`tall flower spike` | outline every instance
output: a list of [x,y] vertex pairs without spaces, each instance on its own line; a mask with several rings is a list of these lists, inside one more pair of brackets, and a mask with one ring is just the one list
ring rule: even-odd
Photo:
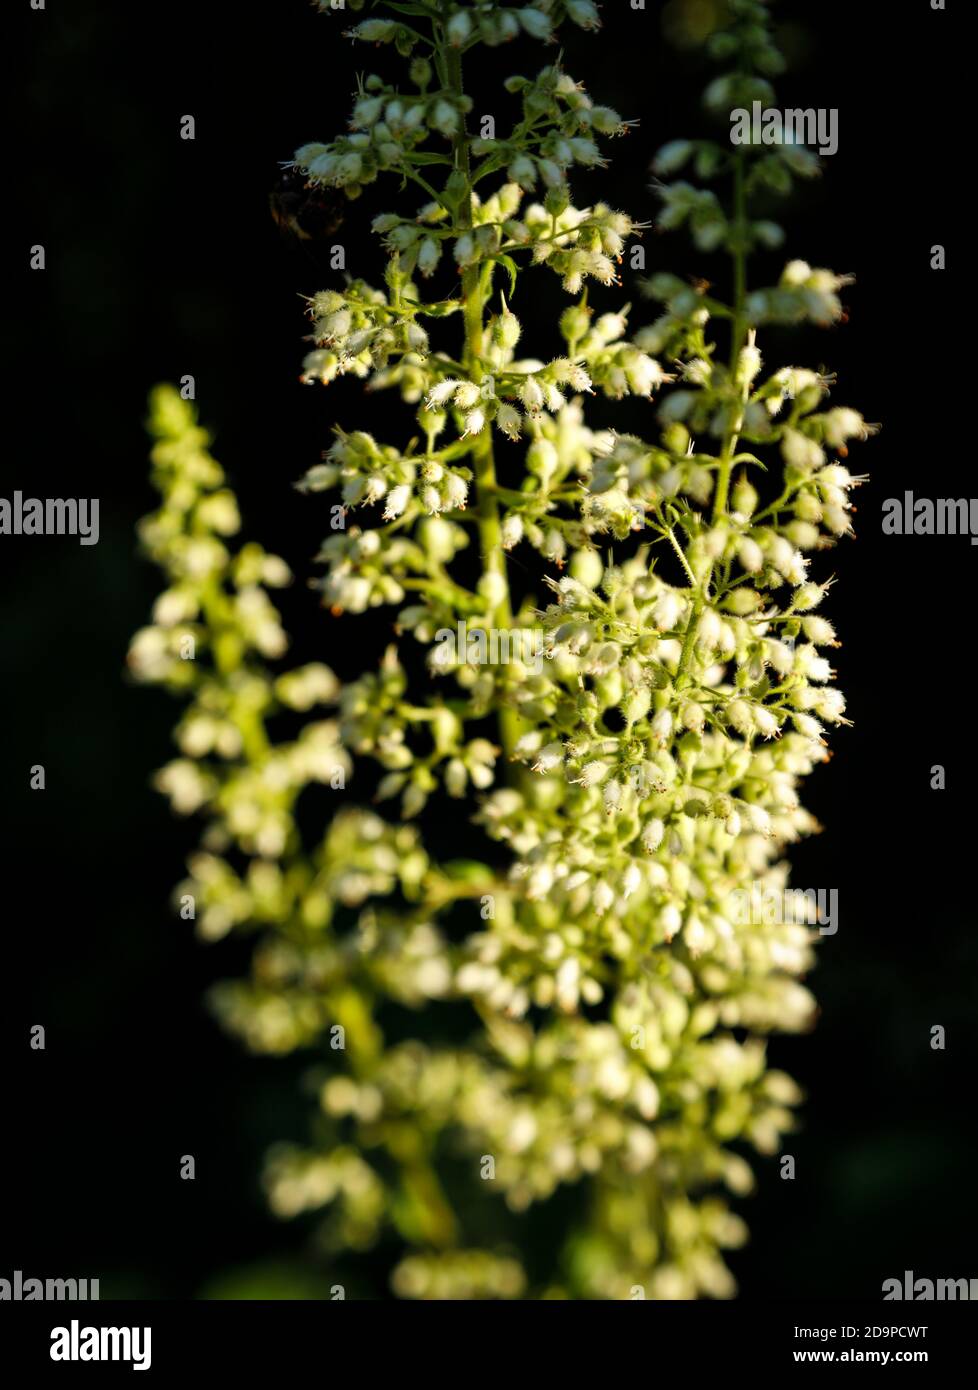
[[[839,642],[822,610],[829,585],[821,553],[851,531],[848,450],[872,431],[858,411],[830,400],[832,378],[771,360],[765,324],[837,324],[848,278],[791,258],[767,285],[747,278],[784,233],[755,211],[755,193],[783,194],[818,167],[803,149],[672,138],[656,157],[661,230],[685,230],[708,265],[709,285],[657,270],[643,287],[660,308],[649,324],[604,292],[639,224],[606,204],[573,205],[574,169],[597,167],[626,123],[554,62],[507,81],[513,120],[493,138],[472,137],[463,71],[477,48],[599,23],[592,0],[443,4],[377,6],[351,34],[404,59],[410,85],[365,75],[347,134],[296,151],[296,169],[353,197],[389,173],[408,194],[373,221],[386,273],[330,286],[309,302],[313,340],[302,379],[326,384],[351,376],[394,392],[410,413],[402,446],[344,427],[300,486],[334,494],[337,525],[321,547],[323,601],[355,641],[357,613],[389,607],[396,641],[346,685],[322,664],[278,671],[288,645],[268,590],[289,578],[283,562],[250,544],[232,549],[238,511],[190,408],[168,389],[153,397],[154,477],[163,499],[141,536],[169,582],[129,658],[136,677],[172,686],[191,702],[159,784],[179,814],[201,814],[207,829],[178,892],[194,897],[202,936],[258,932],[251,977],[222,985],[212,999],[221,1021],[257,1052],[312,1052],[320,1110],[309,1141],[270,1154],[265,1180],[272,1209],[286,1219],[317,1212],[335,1279],[366,1279],[390,1251],[389,1288],[399,1297],[727,1298],[735,1289],[722,1252],[743,1242],[746,1228],[728,1205],[754,1182],[740,1148],[773,1154],[791,1125],[798,1088],[766,1063],[764,1036],[808,1027],[814,1004],[803,984],[820,931],[787,894],[786,847],[817,827],[799,792],[846,712],[826,651]],[[709,41],[720,70],[705,94],[714,119],[763,92],[781,65],[762,0],[730,0],[731,25]],[[534,268],[555,272],[572,300],[559,318],[564,354],[531,356],[538,316],[525,279]],[[573,1184],[587,1191],[572,1225],[546,1250],[527,1251],[525,1212]],[[647,423],[638,435],[588,425],[586,396],[638,397]],[[309,782],[329,787],[338,804],[323,839],[309,839],[295,804]],[[469,856],[440,862],[443,817],[459,828],[469,802]],[[309,716],[294,740],[277,741],[271,717],[284,708]]]

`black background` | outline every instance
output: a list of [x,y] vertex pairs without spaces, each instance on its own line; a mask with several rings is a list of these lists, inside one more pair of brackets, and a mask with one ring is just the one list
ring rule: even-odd
[[[159,576],[138,556],[132,527],[151,506],[143,422],[148,387],[193,373],[202,417],[242,502],[246,532],[289,559],[300,578],[283,603],[297,658],[319,657],[349,675],[374,659],[365,637],[382,629],[329,617],[306,586],[332,499],[300,497],[291,486],[328,443],[331,423],[365,424],[358,384],[301,388],[302,294],[336,282],[324,258],[283,240],[267,211],[277,161],[343,127],[356,70],[393,71],[394,57],[342,41],[343,21],[295,0],[254,7],[176,0],[157,7],[89,0],[35,14],[20,0],[22,25],[11,50],[17,95],[8,263],[23,300],[9,328],[2,494],[101,497],[101,543],[86,549],[70,538],[1,537],[4,925],[0,1038],[4,1082],[0,1275],[101,1276],[103,1297],[179,1297],[244,1291],[250,1274],[273,1266],[296,1293],[320,1294],[330,1275],[308,1255],[305,1229],[269,1217],[257,1181],[268,1142],[304,1134],[303,1059],[254,1059],[221,1034],[201,1004],[207,984],[244,968],[246,943],[202,947],[168,905],[196,827],[174,820],[147,780],[169,756],[177,706],[162,693],[134,688],[122,674],[128,635],[147,620]],[[786,254],[856,274],[847,326],[766,339],[767,358],[836,370],[837,397],[885,427],[853,460],[873,480],[858,493],[857,535],[826,562],[839,578],[827,607],[845,642],[836,662],[856,726],[833,735],[834,761],[813,776],[805,799],[828,829],[792,853],[796,884],[840,889],[840,932],[823,943],[813,984],[822,1012],[814,1035],[772,1041],[770,1052],[808,1091],[800,1132],[789,1139],[798,1179],[781,1182],[775,1159],[758,1162],[759,1195],[741,1204],[753,1239],[732,1261],[744,1297],[878,1297],[882,1279],[909,1269],[931,1277],[975,1276],[974,1102],[976,957],[974,889],[973,582],[978,555],[965,538],[883,537],[880,502],[909,488],[932,498],[974,491],[963,246],[955,222],[968,134],[955,54],[964,47],[958,13],[932,13],[927,0],[871,5],[828,1],[776,5],[794,67],[778,87],[784,104],[839,107],[840,147],[820,181],[791,199]],[[576,184],[647,220],[656,213],[647,164],[664,140],[701,133],[702,58],[664,41],[683,15],[709,14],[711,0],[649,4],[644,13],[613,0],[599,38],[564,31],[565,65],[594,95],[642,124],[613,147],[609,173]],[[365,233],[371,215],[398,200],[392,182],[373,185],[340,232],[351,271],[379,283],[381,261]],[[543,49],[528,42],[491,56],[475,82],[476,111],[506,116],[498,77],[543,65]],[[681,237],[645,234],[649,267],[723,276],[722,261],[690,253]],[[514,307],[527,324],[552,322],[561,292],[542,273],[522,282]],[[411,423],[395,402],[370,401],[367,420],[380,437],[400,438]],[[630,404],[613,418],[640,431],[649,408]],[[47,270],[27,271],[28,246],[46,245]],[[929,270],[930,246],[948,245],[948,271]],[[29,791],[29,766],[46,765],[47,790]],[[30,1025],[46,1026],[47,1051],[29,1051]],[[929,790],[931,765],[947,766],[948,790]],[[183,1153],[197,1156],[196,1182],[177,1177]],[[178,138],[182,114],[196,116],[196,141]],[[932,1025],[947,1028],[947,1051],[930,1050]],[[623,295],[600,291],[592,301],[615,308]],[[754,268],[772,281],[783,257]]]

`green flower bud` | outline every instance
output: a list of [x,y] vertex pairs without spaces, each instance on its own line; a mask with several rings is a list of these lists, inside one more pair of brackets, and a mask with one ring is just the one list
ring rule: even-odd
[[572,577],[585,586],[592,589],[597,589],[600,584],[604,569],[600,555],[596,550],[590,549],[574,551],[569,566],[569,571]]
[[528,470],[537,476],[545,483],[552,477],[559,467],[559,457],[555,446],[542,436],[538,436],[532,442],[527,450],[526,461]]
[[541,160],[539,166],[541,175],[548,188],[544,198],[544,205],[548,213],[554,217],[560,217],[567,209],[570,203],[569,191],[558,166],[547,160]]
[[418,527],[418,538],[425,551],[434,562],[439,564],[446,563],[454,557],[457,548],[454,540],[452,524],[439,517],[432,516],[423,518]]
[[806,612],[818,606],[824,596],[824,587],[811,583],[803,584],[795,593],[792,604],[793,608],[800,612]]
[[743,473],[735,483],[730,496],[734,511],[745,517],[752,516],[758,507],[759,497],[756,489],[751,485]]
[[652,699],[651,690],[646,686],[632,688],[625,696],[622,702],[622,711],[629,727],[643,719],[649,711]]
[[409,69],[409,76],[413,84],[423,90],[430,83],[432,76],[432,69],[430,64],[425,58],[415,57],[411,63]]
[[377,19],[369,19],[362,22],[349,31],[351,37],[367,42],[389,42],[394,39],[398,28],[397,22]]
[[494,316],[490,323],[490,331],[494,342],[500,347],[506,349],[513,349],[519,341],[521,334],[521,326],[518,318],[505,308],[499,316]]

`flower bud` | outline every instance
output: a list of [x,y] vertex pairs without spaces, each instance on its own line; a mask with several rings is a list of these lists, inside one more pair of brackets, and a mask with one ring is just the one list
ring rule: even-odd
[[[546,530],[541,550],[544,556],[556,563],[561,564],[566,556],[567,546],[566,540],[560,531],[556,527],[551,527]],[[614,704],[614,698],[609,701]]]
[[684,704],[680,709],[680,721],[685,728],[694,732],[701,732],[705,726],[706,718],[702,705],[691,701]]
[[449,139],[460,129],[461,121],[459,113],[453,105],[441,98],[432,105],[428,118],[430,126]]
[[662,910],[659,915],[658,924],[667,942],[671,941],[681,929],[682,923],[681,913],[675,904],[669,903]]
[[738,558],[743,568],[749,573],[758,573],[763,567],[764,559],[761,547],[751,537],[744,537],[740,542],[737,548]]
[[825,461],[824,451],[818,443],[797,430],[788,428],[784,431],[781,447],[782,456],[787,464],[801,472],[808,473],[820,467]]
[[551,20],[547,14],[540,10],[529,8],[524,8],[518,11],[518,20],[527,34],[536,39],[545,41],[550,38],[552,30]]
[[555,446],[548,440],[539,436],[532,441],[527,451],[526,460],[528,470],[541,479],[544,484],[554,475],[559,465],[559,458]]
[[800,711],[793,711],[791,717],[796,728],[804,737],[820,741],[822,733],[822,726],[812,716]]
[[531,414],[538,414],[544,403],[544,391],[535,376],[527,376],[520,388],[520,399],[526,410]]
[[456,241],[454,249],[454,258],[462,268],[478,261],[478,253],[474,238],[470,232],[464,232]]
[[441,518],[432,516],[423,519],[418,529],[418,538],[430,559],[437,563],[446,563],[453,558],[456,548],[451,524]]
[[509,166],[507,173],[509,179],[524,189],[531,190],[535,187],[537,175],[534,163],[527,155],[519,154]]
[[820,538],[818,528],[809,521],[795,520],[787,525],[785,529],[786,538],[796,547],[801,550],[813,550],[818,544]]
[[732,491],[732,504],[735,511],[746,517],[751,516],[757,508],[759,496],[756,490],[743,474],[735,484]]
[[802,584],[796,591],[793,600],[792,607],[798,612],[806,612],[818,606],[824,595],[824,587],[813,583]]
[[445,784],[448,795],[455,798],[460,798],[464,795],[468,779],[468,775],[464,764],[460,758],[451,758],[445,768]]
[[358,154],[352,152],[341,157],[337,163],[333,175],[333,181],[338,185],[342,186],[356,183],[362,171],[362,160]]
[[515,440],[519,438],[522,426],[522,417],[517,409],[509,403],[504,402],[499,405],[495,418],[496,425],[508,438]]
[[810,616],[802,619],[802,628],[809,641],[816,645],[836,645],[836,636],[835,629],[829,621],[819,616]]
[[656,714],[650,724],[650,732],[657,743],[664,745],[669,738],[673,730],[673,717],[669,709],[663,709]]
[[657,628],[661,631],[671,631],[677,627],[683,608],[683,603],[676,593],[670,590],[665,590],[658,598],[653,609],[653,619]]
[[477,590],[479,594],[485,601],[489,610],[493,610],[505,599],[507,592],[507,584],[505,579],[501,574],[494,572],[488,572],[481,577],[478,583]]
[[491,335],[494,342],[498,347],[509,350],[516,346],[521,336],[521,326],[517,317],[504,307],[504,311],[493,319],[490,326]]
[[684,140],[674,140],[661,147],[655,156],[653,167],[655,173],[661,176],[668,176],[678,171],[692,156],[696,148],[692,141]]
[[830,504],[823,509],[823,521],[826,527],[832,534],[840,536],[844,535],[851,530],[851,519],[847,511],[841,506]]
[[595,29],[601,26],[597,7],[592,0],[566,0],[566,11],[572,22],[585,29]]
[[442,254],[439,242],[429,237],[424,239],[418,253],[417,265],[420,273],[426,277],[431,275],[437,266]]
[[702,921],[696,913],[691,913],[686,920],[683,930],[683,938],[691,954],[696,957],[708,943],[709,935]]
[[580,341],[588,332],[591,316],[590,312],[582,302],[568,307],[562,314],[560,320],[560,331],[567,342],[574,343]]
[[587,588],[596,590],[600,583],[604,570],[600,555],[596,549],[579,549],[574,552],[569,565],[569,572],[572,577]]
[[652,707],[652,692],[647,685],[636,685],[629,690],[621,706],[621,711],[629,725],[638,724],[639,719],[645,719],[646,715]]
[[744,701],[735,698],[727,704],[725,713],[727,720],[731,727],[743,735],[749,735],[753,730],[753,721],[751,707]]
[[394,38],[398,27],[395,21],[376,19],[368,19],[355,26],[350,32],[350,36],[368,42],[388,42]]
[[446,181],[443,192],[443,199],[453,206],[457,206],[469,193],[469,184],[463,172],[458,169],[454,169]]
[[472,27],[468,12],[459,9],[450,19],[446,27],[446,33],[450,44],[457,48],[462,46],[471,35]]

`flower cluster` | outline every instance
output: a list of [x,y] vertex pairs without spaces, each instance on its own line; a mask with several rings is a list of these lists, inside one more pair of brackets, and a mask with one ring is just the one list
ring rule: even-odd
[[[311,783],[343,786],[353,764],[340,744],[338,725],[329,719],[305,723],[294,740],[272,745],[265,726],[276,711],[292,708],[304,711],[336,703],[340,687],[330,668],[316,663],[271,678],[262,659],[283,657],[289,644],[266,586],[283,586],[291,577],[283,561],[249,542],[232,555],[223,542],[239,529],[237,508],[224,486],[223,472],[207,451],[208,435],[196,425],[191,408],[170,388],[159,388],[153,395],[151,425],[158,439],[153,452],[154,480],[162,495],[162,506],[141,525],[143,543],[170,578],[170,585],[155,603],[153,625],[136,632],[129,651],[129,669],[138,680],[164,684],[192,697],[175,733],[181,756],[164,766],[156,782],[180,815],[206,810],[212,820],[207,842],[209,851],[277,857],[284,853],[294,835],[293,808],[303,789]],[[204,935],[220,935],[242,916],[206,916],[199,918]]]
[[[589,29],[598,22],[592,0],[538,0],[534,5],[376,5],[352,37],[393,48],[409,63],[410,92],[371,75],[361,82],[348,134],[296,153],[306,178],[357,193],[387,171],[425,191],[423,207],[379,213],[372,222],[387,260],[384,291],[357,279],[314,295],[304,381],[360,377],[369,388],[395,387],[414,418],[403,449],[345,428],[299,486],[337,497],[334,530],[321,549],[324,602],[337,618],[391,605],[397,641],[344,686],[322,663],[269,675],[287,645],[267,589],[289,579],[283,563],[252,545],[230,552],[238,512],[187,406],[165,391],[154,399],[155,473],[164,500],[142,537],[171,582],[130,655],[135,674],[187,692],[193,701],[176,732],[181,754],[158,778],[180,813],[202,812],[208,825],[181,889],[204,937],[260,929],[249,978],[221,985],[213,1001],[222,1020],[258,1052],[310,1051],[318,1110],[313,1140],[270,1155],[266,1190],[279,1216],[318,1212],[321,1244],[341,1272],[396,1242],[389,1287],[404,1298],[731,1296],[735,1287],[722,1255],[746,1236],[729,1204],[753,1187],[743,1147],[775,1154],[801,1096],[765,1059],[765,1034],[809,1027],[814,1003],[804,983],[818,936],[803,912],[744,919],[744,895],[788,899],[786,850],[817,827],[799,794],[847,712],[835,680],[822,553],[852,531],[851,447],[874,430],[819,370],[766,361],[765,324],[834,326],[849,278],[793,259],[772,286],[748,286],[746,270],[782,244],[783,228],[752,210],[819,168],[806,150],[674,139],[655,160],[662,232],[685,229],[702,255],[722,254],[731,264],[694,283],[659,270],[642,287],[659,316],[634,327],[632,305],[594,309],[583,286],[615,286],[626,243],[642,226],[603,203],[576,209],[568,183],[575,168],[601,166],[600,140],[627,127],[555,64],[505,84],[521,108],[507,135],[472,137],[461,60],[475,45],[551,36],[563,18]],[[704,95],[714,116],[770,95],[780,65],[764,0],[729,0],[730,24],[708,41],[721,70]],[[525,270],[553,269],[572,298],[560,316],[561,355],[530,356]],[[523,1212],[575,1184],[588,1196],[560,1248],[519,1259]],[[341,794],[354,772],[358,781],[320,836],[304,837],[294,809],[312,781]],[[634,433],[590,426],[586,407],[593,396],[636,398]],[[435,854],[441,813],[472,849],[467,859]],[[274,743],[269,718],[338,706]],[[458,290],[426,301],[424,283],[453,269]]]
[[514,77],[505,82],[506,91],[521,97],[522,119],[507,139],[479,138],[471,146],[473,154],[484,161],[483,172],[506,166],[510,180],[525,190],[534,190],[539,185],[550,192],[551,213],[557,214],[568,201],[567,172],[572,166],[595,167],[604,163],[595,137],[621,135],[628,128],[617,112],[608,107],[595,106],[583,88],[557,66],[547,66],[533,79]]

